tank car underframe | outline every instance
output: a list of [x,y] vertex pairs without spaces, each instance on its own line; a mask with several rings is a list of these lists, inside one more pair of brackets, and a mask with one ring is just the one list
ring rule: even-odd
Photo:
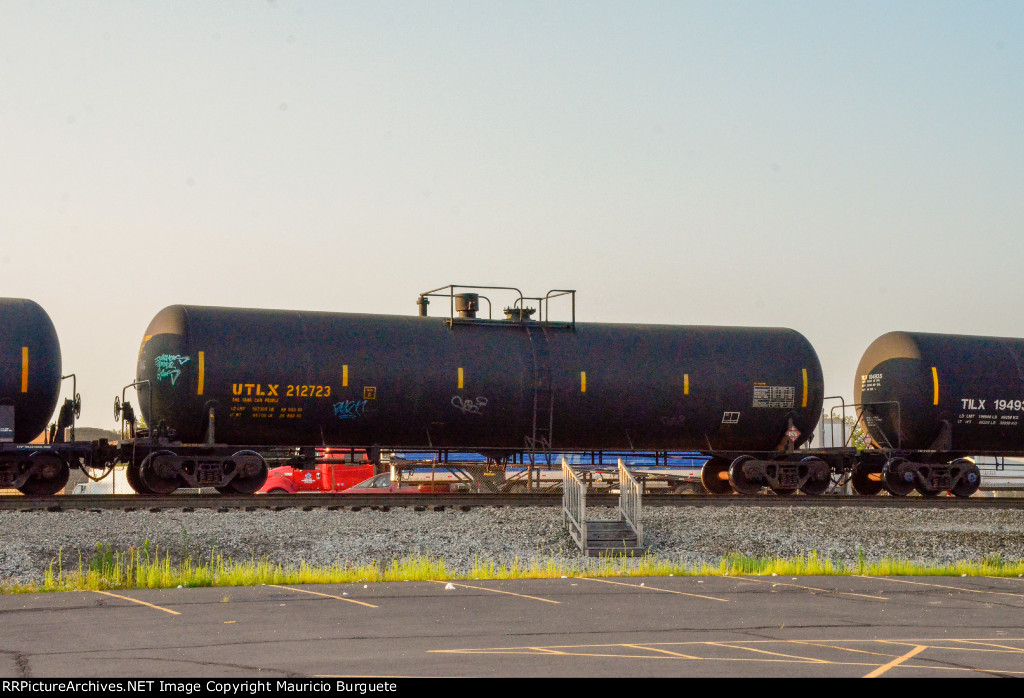
[[966,453],[949,451],[917,451],[897,449],[866,449],[859,454],[853,467],[851,481],[858,494],[873,495],[885,490],[894,496],[906,496],[915,491],[926,497],[933,497],[947,491],[958,497],[969,497],[979,489],[981,482],[980,469],[968,458]]
[[258,451],[259,447],[217,444],[188,444],[161,439],[130,439],[121,443],[119,459],[127,464],[127,478],[131,487],[141,494],[169,494],[180,488],[213,488],[224,494],[252,494],[259,490],[266,481],[268,469],[265,459]]
[[701,481],[705,488],[713,494],[730,494],[734,492],[746,495],[758,494],[765,486],[780,496],[787,496],[799,491],[808,495],[819,495],[824,493],[851,469],[856,450],[851,448],[836,448],[762,452],[716,451],[701,452],[711,458],[702,468]]
[[726,451],[703,452],[711,458],[703,467],[701,477],[703,487],[713,494],[756,494],[766,487],[779,495],[789,495],[798,491],[810,495],[824,494],[832,485],[850,483],[857,494],[867,496],[876,495],[884,490],[895,496],[905,496],[915,491],[923,496],[932,497],[947,491],[958,497],[970,497],[980,486],[980,469],[962,453],[947,451],[914,451],[890,449],[868,449],[859,451],[851,447],[807,449],[790,452],[749,453]]
[[22,444],[0,443],[0,488],[14,488],[28,496],[48,496],[56,494],[64,488],[69,478],[71,466],[85,470],[94,463],[105,463],[109,447],[104,443],[74,442],[57,444]]

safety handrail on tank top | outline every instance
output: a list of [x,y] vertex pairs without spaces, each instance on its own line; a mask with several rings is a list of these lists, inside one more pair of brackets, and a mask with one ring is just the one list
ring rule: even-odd
[[[543,296],[524,296],[521,290],[515,287],[451,284],[420,293],[417,303],[421,309],[421,315],[426,315],[427,298],[449,298],[449,315],[448,322],[451,327],[456,323],[475,322],[477,318],[457,318],[455,308],[456,290],[475,291],[485,290],[498,291],[507,291],[517,294],[511,308],[520,311],[518,319],[505,320],[505,322],[525,323],[530,320],[525,316],[526,301],[537,301],[539,316],[537,322],[552,326],[559,326],[563,324],[550,322],[549,306],[551,300],[566,295],[570,296],[570,305],[571,319],[563,325],[569,329],[575,329],[575,290],[567,289],[552,289]],[[477,294],[488,303],[488,321],[493,321],[493,308],[489,297]]]

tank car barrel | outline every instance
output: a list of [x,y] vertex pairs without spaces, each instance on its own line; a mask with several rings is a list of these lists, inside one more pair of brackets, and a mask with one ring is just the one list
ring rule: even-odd
[[211,409],[215,413],[219,443],[293,445],[328,444],[423,449],[445,448],[507,452],[559,449],[687,450],[719,448],[773,450],[783,443],[788,428],[796,428],[798,445],[811,437],[823,396],[821,368],[814,350],[802,335],[789,329],[583,323],[557,324],[528,320],[523,313],[498,322],[465,317],[454,323],[440,318],[185,306],[171,306],[158,313],[147,330],[139,353],[138,376],[143,417],[152,428],[162,424],[173,438],[192,443],[202,442]]

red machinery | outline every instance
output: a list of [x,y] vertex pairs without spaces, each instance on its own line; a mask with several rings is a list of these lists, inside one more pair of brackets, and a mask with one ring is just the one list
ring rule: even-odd
[[270,470],[265,485],[257,492],[271,494],[293,494],[301,492],[332,493],[343,491],[373,476],[375,467],[368,460],[364,450],[335,450],[325,448],[316,450],[316,469],[303,469],[286,466],[277,467]]

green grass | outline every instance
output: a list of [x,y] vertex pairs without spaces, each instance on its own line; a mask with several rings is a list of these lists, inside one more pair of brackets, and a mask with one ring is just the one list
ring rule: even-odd
[[1024,560],[1004,561],[998,553],[976,562],[965,561],[947,565],[925,565],[897,558],[868,563],[862,552],[853,565],[821,557],[815,552],[789,559],[748,557],[736,554],[722,558],[718,563],[693,565],[649,555],[637,558],[617,557],[596,558],[577,563],[547,559],[501,565],[478,559],[468,572],[451,569],[443,559],[419,554],[390,562],[351,566],[313,567],[307,564],[283,565],[262,558],[237,561],[216,554],[201,562],[188,558],[179,563],[172,563],[170,555],[151,548],[148,542],[121,552],[99,543],[95,553],[87,562],[81,557],[70,567],[61,555],[48,566],[42,584],[0,583],[0,593],[157,588],[247,586],[266,584],[311,584],[432,580],[553,578],[581,576],[625,577],[678,576],[783,576],[854,575],[891,576],[1024,576]]

